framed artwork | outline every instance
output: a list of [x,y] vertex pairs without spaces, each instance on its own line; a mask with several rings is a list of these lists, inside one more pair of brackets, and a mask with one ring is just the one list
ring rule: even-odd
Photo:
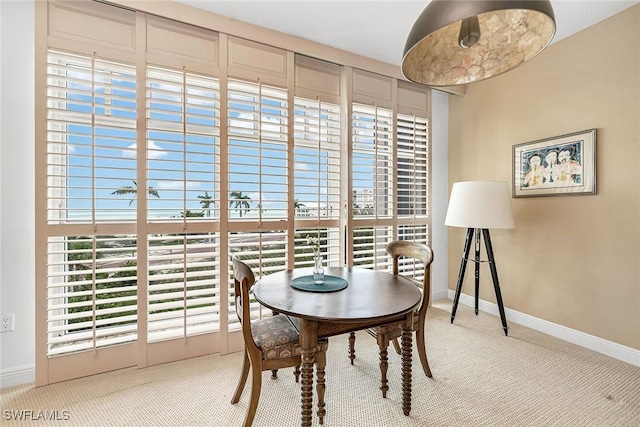
[[596,128],[584,131],[513,145],[513,197],[557,196],[568,195],[587,195],[596,194]]

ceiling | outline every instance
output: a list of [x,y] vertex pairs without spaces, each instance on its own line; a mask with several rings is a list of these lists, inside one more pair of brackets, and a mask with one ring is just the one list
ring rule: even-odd
[[[239,20],[375,59],[399,66],[406,38],[415,20],[426,6],[430,0],[350,0],[346,1],[326,0],[173,0],[175,1]],[[551,0],[555,15],[557,29],[552,43],[567,37],[640,2],[640,0],[631,1],[611,0],[590,1],[586,0]]]

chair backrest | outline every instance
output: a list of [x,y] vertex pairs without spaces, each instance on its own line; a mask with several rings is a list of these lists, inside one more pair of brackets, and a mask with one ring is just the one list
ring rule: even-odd
[[253,339],[251,331],[250,297],[249,292],[251,288],[255,283],[255,277],[253,271],[245,263],[234,257],[232,261],[233,267],[234,286],[235,298],[236,312],[241,323],[245,345],[248,351],[259,351]]
[[424,268],[424,277],[422,283],[413,280],[418,286],[422,288],[422,300],[419,309],[421,317],[425,314],[429,304],[430,296],[430,266],[433,260],[433,251],[428,245],[421,243],[410,241],[393,241],[386,246],[386,250],[393,260],[393,275],[399,275],[399,257],[412,258],[421,262]]

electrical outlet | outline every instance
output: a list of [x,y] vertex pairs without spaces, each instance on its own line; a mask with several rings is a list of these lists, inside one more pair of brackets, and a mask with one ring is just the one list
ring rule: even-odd
[[14,314],[6,314],[0,316],[0,332],[6,332],[13,331],[14,329]]

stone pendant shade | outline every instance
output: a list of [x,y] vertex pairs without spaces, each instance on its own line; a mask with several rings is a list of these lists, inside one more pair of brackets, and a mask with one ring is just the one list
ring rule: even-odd
[[[534,57],[549,44],[555,33],[555,20],[550,1],[505,1],[479,0],[475,1],[433,0],[419,16],[409,34],[404,50],[402,64],[402,73],[409,80],[420,84],[437,87],[467,84],[499,75],[520,65]],[[476,44],[466,48],[461,47],[459,43],[462,22],[466,19],[476,17],[480,27],[480,37]]]

